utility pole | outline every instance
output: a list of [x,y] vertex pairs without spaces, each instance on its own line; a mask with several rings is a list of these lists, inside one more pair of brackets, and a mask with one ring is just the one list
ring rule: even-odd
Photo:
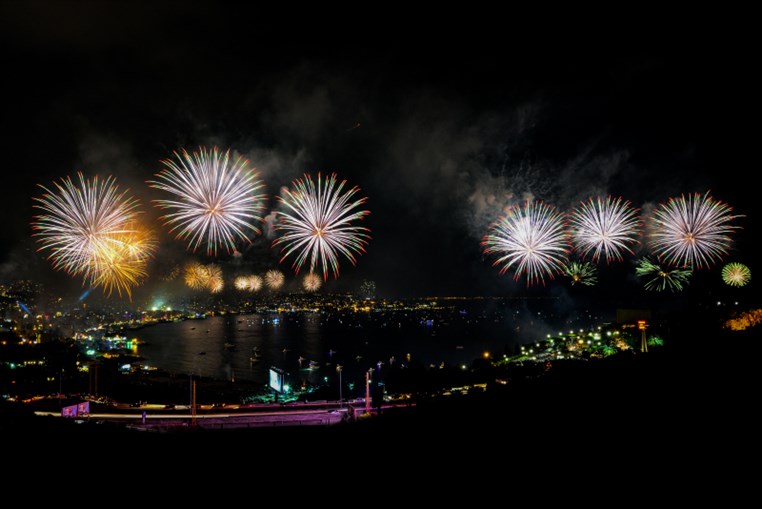
[[372,368],[366,372],[366,390],[365,405],[365,409],[366,413],[370,413],[370,373],[372,369]]
[[339,376],[339,385],[340,407],[343,407],[342,383],[342,377],[341,375],[343,367],[339,364],[337,364],[336,367],[336,371],[338,372]]
[[194,428],[196,425],[196,383],[195,379],[192,383],[192,390],[191,413],[191,424]]

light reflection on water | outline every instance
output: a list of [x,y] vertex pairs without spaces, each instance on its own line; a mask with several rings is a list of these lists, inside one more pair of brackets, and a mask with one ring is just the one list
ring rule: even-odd
[[[269,367],[273,366],[284,370],[291,384],[302,383],[318,384],[324,377],[337,377],[335,365],[342,364],[345,383],[350,380],[361,381],[368,369],[387,369],[391,362],[404,363],[409,353],[412,360],[425,366],[447,364],[467,364],[487,351],[496,356],[511,352],[516,345],[544,338],[545,334],[558,328],[559,323],[548,324],[548,320],[538,318],[538,313],[521,308],[490,314],[480,310],[458,311],[433,316],[414,312],[341,316],[306,312],[215,316],[205,319],[160,324],[136,331],[134,335],[142,342],[139,351],[146,364],[178,374],[190,374],[228,380],[243,380],[267,384]],[[260,354],[255,363],[250,360],[255,351]],[[315,367],[310,369],[310,360]]]

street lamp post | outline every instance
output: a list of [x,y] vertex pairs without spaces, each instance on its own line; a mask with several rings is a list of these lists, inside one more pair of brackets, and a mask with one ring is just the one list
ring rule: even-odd
[[342,384],[342,375],[341,375],[343,367],[337,363],[336,368],[337,373],[338,371],[339,377],[339,383],[340,403],[340,407],[343,407],[343,403]]

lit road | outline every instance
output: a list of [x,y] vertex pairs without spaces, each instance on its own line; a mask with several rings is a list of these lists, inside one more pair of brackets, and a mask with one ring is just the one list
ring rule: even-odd
[[[353,418],[352,414],[358,415],[365,412],[364,406],[355,406],[351,412],[348,405],[341,408],[337,402],[317,402],[282,405],[227,405],[222,409],[206,410],[212,406],[204,405],[204,410],[195,416],[195,425],[200,428],[211,429],[319,425],[331,425]],[[73,418],[78,420],[123,422],[133,428],[160,430],[191,426],[193,418],[187,406],[168,411],[163,405],[143,405],[138,408],[131,406],[127,412],[127,407],[119,405],[122,412],[97,411],[87,415],[81,415]],[[36,411],[35,415],[61,417],[61,411]],[[384,409],[403,405],[384,405]]]

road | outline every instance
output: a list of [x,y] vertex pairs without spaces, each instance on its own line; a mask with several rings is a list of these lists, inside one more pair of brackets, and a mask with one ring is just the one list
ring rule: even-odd
[[[282,426],[331,425],[347,420],[354,419],[366,411],[364,405],[356,405],[351,407],[345,403],[342,407],[338,402],[321,401],[309,403],[298,403],[282,405],[227,405],[222,408],[213,409],[211,405],[198,409],[194,420],[187,407],[177,407],[173,410],[166,410],[163,405],[143,405],[139,408],[120,405],[114,408],[119,411],[95,411],[91,414],[74,417],[81,420],[121,422],[127,423],[129,427],[150,430],[168,430],[183,427],[195,426],[207,429],[216,429]],[[36,411],[35,415],[61,417],[60,411]],[[391,408],[399,405],[386,405],[382,408]]]

